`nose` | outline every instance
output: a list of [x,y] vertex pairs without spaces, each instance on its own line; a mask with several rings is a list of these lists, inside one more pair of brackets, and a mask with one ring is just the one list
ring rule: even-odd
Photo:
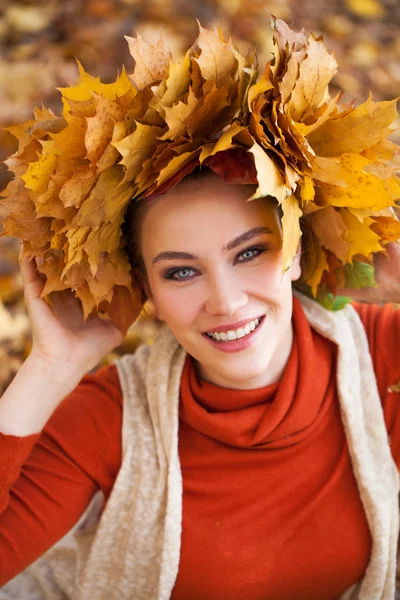
[[210,276],[209,285],[206,302],[204,307],[206,312],[213,315],[233,315],[247,304],[248,299],[247,294],[243,288],[242,283],[239,278],[233,274],[223,274],[220,270],[217,274]]

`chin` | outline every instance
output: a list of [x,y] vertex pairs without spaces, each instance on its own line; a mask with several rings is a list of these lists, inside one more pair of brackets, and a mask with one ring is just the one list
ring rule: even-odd
[[264,385],[268,385],[268,368],[270,357],[265,357],[263,361],[258,356],[258,360],[254,363],[244,366],[243,363],[243,357],[239,366],[223,369],[218,369],[214,364],[213,371],[218,377],[222,378],[228,382],[231,382],[232,386],[243,387],[263,387]]

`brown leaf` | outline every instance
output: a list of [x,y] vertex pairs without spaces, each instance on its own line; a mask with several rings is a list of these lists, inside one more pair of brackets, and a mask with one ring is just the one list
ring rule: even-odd
[[161,81],[168,73],[169,65],[171,58],[171,54],[169,50],[165,45],[161,37],[156,45],[148,45],[138,33],[136,38],[125,36],[129,46],[130,53],[135,61],[135,66],[134,71],[130,76],[139,90],[141,90],[148,86],[153,85]]
[[287,110],[295,121],[304,121],[316,109],[329,99],[328,85],[335,74],[337,69],[337,63],[333,56],[329,54],[321,39],[323,38],[316,38],[311,34],[308,40],[307,51],[306,57],[301,62],[299,69],[299,75],[289,101],[287,103]]
[[309,222],[320,243],[326,248],[331,251],[345,264],[350,247],[349,242],[345,241],[346,228],[340,213],[330,206],[328,206],[312,213],[309,217]]
[[132,195],[132,186],[128,184],[121,184],[122,176],[122,172],[121,168],[117,166],[101,174],[98,179],[89,196],[82,204],[77,213],[70,223],[72,227],[88,226],[95,229],[104,224],[111,222],[126,206]]
[[130,325],[135,321],[139,314],[142,307],[139,297],[134,295],[131,290],[126,287],[115,285],[112,299],[110,303],[104,303],[100,304],[99,309],[104,310],[123,333],[126,333]]

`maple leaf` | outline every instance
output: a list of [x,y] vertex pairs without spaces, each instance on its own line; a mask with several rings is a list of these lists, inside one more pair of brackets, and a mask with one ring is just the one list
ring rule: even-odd
[[346,226],[339,212],[329,205],[310,214],[308,220],[312,229],[322,245],[327,249],[332,251],[345,264],[350,246],[349,242],[345,241]]
[[302,234],[299,223],[302,212],[296,199],[292,194],[283,200],[281,204],[283,212],[282,221],[282,235],[283,239],[282,248],[282,267],[284,271],[290,268],[298,248]]
[[312,35],[308,38],[307,52],[300,64],[299,69],[299,73],[287,104],[287,110],[295,121],[303,121],[324,103],[329,96],[328,85],[335,74],[337,69],[337,62],[328,52],[322,41],[322,38],[316,38]]
[[345,277],[345,287],[351,289],[360,289],[364,287],[378,287],[375,281],[374,270],[373,266],[366,263],[356,261],[352,264],[346,264],[343,269]]
[[326,255],[322,247],[318,246],[314,246],[312,250],[315,256],[311,258],[314,264],[312,275],[307,279],[307,284],[310,286],[313,297],[317,297],[318,288],[322,279],[324,272],[328,271],[329,265],[327,260]]
[[137,318],[142,308],[141,298],[137,292],[135,293],[131,291],[140,289],[138,285],[132,285],[132,290],[124,286],[116,285],[113,289],[112,299],[106,302],[102,302],[99,307],[100,310],[104,310],[110,318],[119,328],[122,332],[126,333],[129,327]]
[[113,142],[112,144],[122,156],[120,163],[126,168],[123,181],[133,181],[139,173],[145,160],[153,153],[159,142],[159,138],[162,132],[161,128],[145,124],[137,122],[135,131],[131,134],[118,142]]
[[258,183],[258,187],[252,198],[256,198],[268,196],[275,197],[281,204],[291,191],[286,187],[284,178],[275,161],[256,143],[248,150],[254,157],[254,161],[257,172]]
[[394,201],[400,197],[400,185],[397,178],[382,179],[371,173],[366,172],[365,168],[372,163],[361,154],[349,153],[343,153],[339,157],[328,158],[316,157],[313,163],[313,177],[321,183],[318,189],[318,197],[321,202],[335,206],[348,206],[354,208],[369,208],[378,211],[393,205]]
[[371,94],[367,101],[349,112],[333,114],[327,121],[319,126],[317,130],[310,134],[309,142],[316,154],[327,157],[337,156],[344,153],[360,153],[376,144],[387,137],[391,132],[389,126],[393,123],[397,116],[396,104],[397,100],[374,103]]
[[347,229],[345,236],[345,239],[350,245],[347,256],[346,262],[350,262],[355,255],[362,255],[367,258],[371,258],[373,252],[379,252],[383,249],[380,243],[380,237],[372,231],[371,226],[374,222],[371,218],[367,218],[361,221],[347,209],[343,207],[340,211],[341,217]]
[[177,98],[181,98],[188,93],[191,79],[191,72],[190,74],[191,62],[189,52],[188,50],[183,58],[179,63],[170,62],[168,76],[165,80],[165,85],[160,85],[154,96],[149,103],[151,107],[162,112],[162,108],[171,106],[176,102]]
[[231,40],[226,41],[223,36],[221,30],[208,30],[202,27],[198,21],[199,31],[199,35],[196,44],[201,52],[199,56],[195,56],[194,60],[199,64],[200,72],[205,81],[211,81],[217,89],[226,84],[226,80],[230,78],[237,68],[238,62],[232,44]]
[[371,281],[369,263],[374,252],[383,252],[387,244],[400,236],[400,224],[395,209],[400,193],[400,154],[395,143],[386,140],[396,115],[395,101],[374,103],[371,97],[360,106],[339,107],[340,94],[331,98],[328,86],[336,70],[336,60],[326,49],[321,38],[292,30],[282,21],[271,18],[275,39],[275,55],[258,75],[254,50],[243,55],[221,30],[199,27],[198,39],[176,63],[161,38],[154,47],[139,37],[127,39],[136,66],[130,78],[123,69],[115,82],[106,84],[86,73],[78,61],[79,77],[77,85],[61,89],[63,113],[59,118],[46,108],[35,109],[34,119],[8,129],[17,140],[18,150],[4,162],[16,175],[0,199],[4,233],[22,238],[24,255],[37,257],[39,271],[46,275],[44,297],[51,303],[51,293],[72,289],[82,303],[85,318],[99,310],[125,327],[140,311],[141,292],[123,249],[122,226],[129,203],[141,196],[148,201],[172,188],[199,164],[207,165],[228,183],[257,184],[256,192],[249,198],[274,197],[283,210],[282,271],[289,269],[301,237],[300,219],[306,222],[307,242],[301,285],[318,301],[334,309],[340,305],[329,297],[350,278],[356,286]]
[[147,44],[138,33],[136,38],[125,36],[129,46],[129,50],[135,62],[135,68],[133,74],[130,76],[139,90],[140,90],[159,82],[167,76],[171,55],[169,50],[165,45],[161,36],[156,46]]

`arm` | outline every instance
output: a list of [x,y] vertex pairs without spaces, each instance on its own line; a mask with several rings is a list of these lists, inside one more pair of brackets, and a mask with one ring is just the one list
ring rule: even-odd
[[381,306],[365,303],[355,303],[354,307],[357,311],[363,323],[367,336],[375,374],[391,448],[392,455],[400,472],[400,389],[394,386],[400,379],[400,309],[396,309],[389,302]]
[[58,407],[41,433],[34,434],[23,437],[0,434],[0,586],[22,571],[69,531],[82,515],[96,491],[101,489],[107,499],[121,463],[121,427],[122,419],[120,387],[115,366],[101,369],[98,373],[84,377],[79,385]]

